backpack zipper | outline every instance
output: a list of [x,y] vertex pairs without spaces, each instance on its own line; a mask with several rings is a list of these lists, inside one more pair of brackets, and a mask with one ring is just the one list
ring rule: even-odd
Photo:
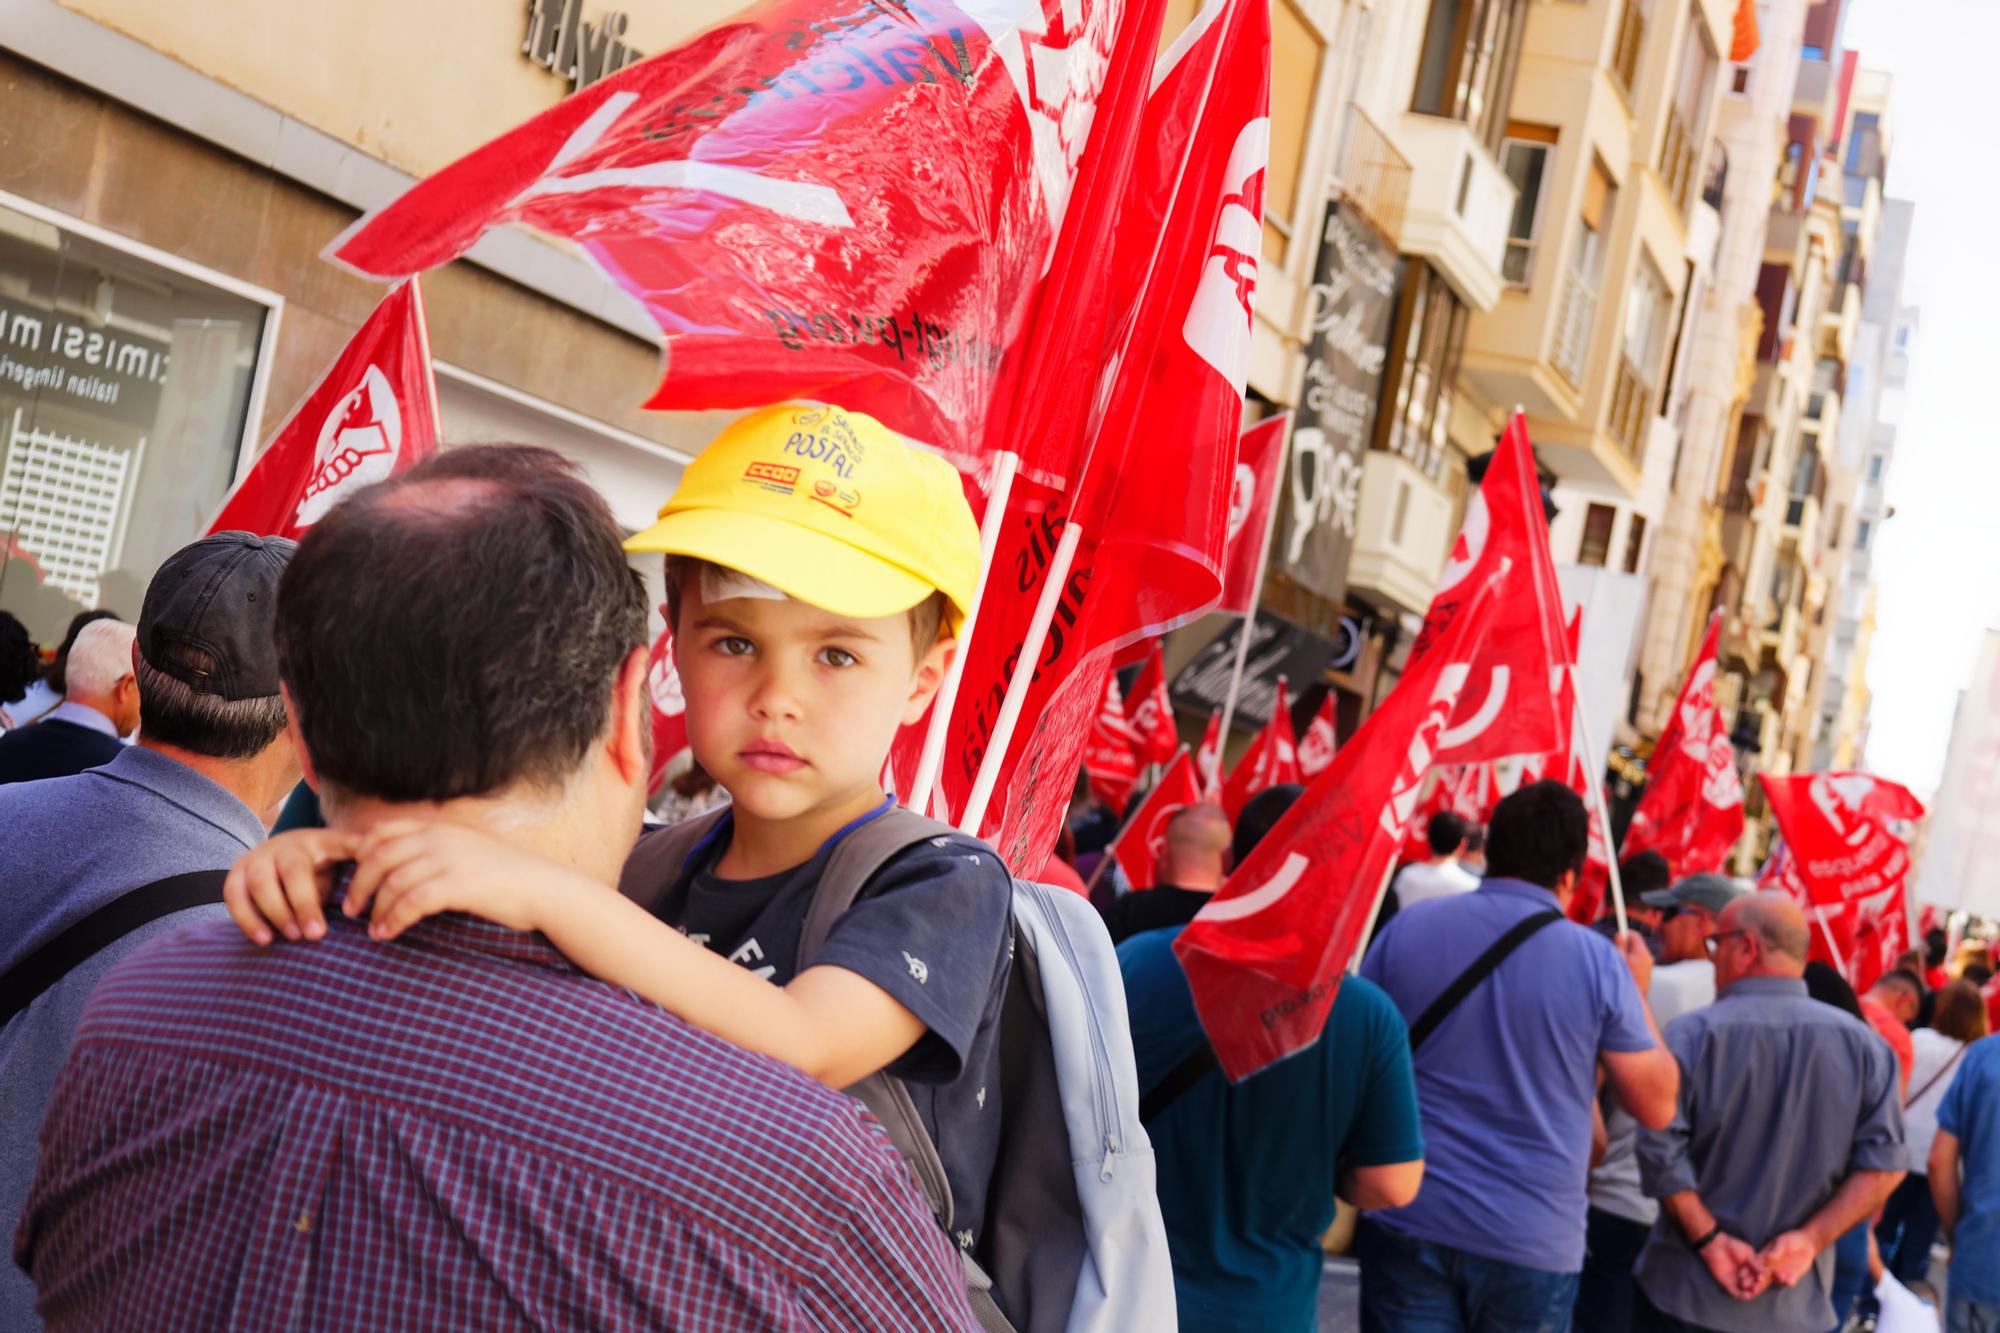
[[1085,1009],[1089,1024],[1089,1043],[1095,1071],[1094,1088],[1098,1136],[1104,1154],[1099,1167],[1100,1181],[1107,1182],[1113,1180],[1116,1156],[1121,1147],[1115,1131],[1119,1123],[1108,1045],[1095,1009],[1088,1003],[1089,991],[1083,984],[1084,976],[1071,939],[1059,915],[1043,894],[1050,892],[1037,885],[1031,887],[1031,894],[1073,977],[1077,979],[1079,992],[1086,997]]

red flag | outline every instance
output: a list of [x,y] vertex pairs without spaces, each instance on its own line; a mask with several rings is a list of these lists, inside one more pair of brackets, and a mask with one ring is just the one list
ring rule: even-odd
[[1090,777],[1091,789],[1108,805],[1122,814],[1137,782],[1139,766],[1134,751],[1135,736],[1127,718],[1115,675],[1107,672],[1104,677],[1098,714],[1085,747],[1083,760]]
[[1085,0],[1006,7],[930,3],[837,7],[806,0],[775,0],[600,80],[450,165],[358,222],[329,247],[330,258],[373,276],[411,275],[465,254],[488,228],[519,223],[573,242],[653,319],[666,343],[666,375],[648,406],[677,409],[753,406],[795,396],[836,402],[969,458],[988,426],[1003,358],[1024,326],[1058,234],[1069,223],[1101,245],[1112,221],[1077,172],[1087,143],[1113,200],[1128,176],[1146,70],[1132,70],[1121,93],[1114,43],[1150,53],[1157,48],[1160,4]]
[[1510,562],[1509,582],[1498,598],[1493,629],[1451,725],[1439,740],[1437,763],[1456,763],[1554,751],[1562,746],[1566,725],[1558,719],[1554,690],[1558,670],[1565,665],[1561,592],[1556,583],[1539,486],[1524,417],[1517,413],[1509,422],[1468,512],[1404,671],[1413,671],[1465,605],[1470,590],[1478,589],[1503,560]]
[[1415,669],[1406,671],[1390,695],[1188,926],[1173,946],[1187,973],[1202,1023],[1227,1077],[1236,1082],[1319,1039],[1344,969],[1358,946],[1412,814],[1437,739],[1452,715],[1497,606],[1488,581]]
[[1721,621],[1719,615],[1712,617],[1705,638],[1654,751],[1649,781],[1628,829],[1621,851],[1625,858],[1648,849],[1665,856],[1676,877],[1719,870],[1744,827],[1741,788],[1727,731],[1713,698]]
[[1301,780],[1310,781],[1332,763],[1337,747],[1337,733],[1335,721],[1336,696],[1330,688],[1321,707],[1296,747]]
[[1202,801],[1190,756],[1183,749],[1112,843],[1110,849],[1131,885],[1142,889],[1157,882],[1157,866],[1164,843],[1167,824],[1179,810]]
[[1838,907],[1882,893],[1907,875],[1911,863],[1905,842],[1887,827],[1887,820],[1920,818],[1924,807],[1902,786],[1861,773],[1842,772],[1780,777],[1758,775],[1788,854],[1778,872],[1795,897],[1815,905]]
[[1256,424],[1241,433],[1231,489],[1226,525],[1227,547],[1223,592],[1216,610],[1250,615],[1256,595],[1260,561],[1265,553],[1265,539],[1270,527],[1286,433],[1292,414],[1284,413]]
[[647,686],[650,703],[653,752],[648,794],[657,795],[664,783],[667,770],[673,762],[689,745],[685,714],[685,702],[672,649],[670,628],[663,628],[648,655]]
[[1220,802],[1233,822],[1253,796],[1272,786],[1301,781],[1295,736],[1287,700],[1286,681],[1279,677],[1270,719],[1242,756],[1224,784]]
[[1221,777],[1222,741],[1220,731],[1221,709],[1212,710],[1202,739],[1194,757],[1204,799],[1212,799],[1219,793]]
[[1134,686],[1129,713],[1132,729],[1136,737],[1136,753],[1142,765],[1164,764],[1171,761],[1180,747],[1173,711],[1168,691],[1163,652],[1156,639]]
[[357,331],[330,368],[274,434],[249,471],[224,502],[208,532],[235,530],[296,539],[334,504],[356,490],[399,473],[437,452],[439,441],[437,398],[420,296],[414,279],[396,286]]

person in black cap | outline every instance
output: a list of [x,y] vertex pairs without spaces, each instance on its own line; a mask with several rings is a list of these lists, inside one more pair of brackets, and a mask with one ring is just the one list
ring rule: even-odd
[[[295,548],[291,541],[232,532],[204,538],[169,557],[147,590],[132,656],[141,720],[139,740],[99,769],[0,788],[0,994],[0,1232],[12,1235],[32,1177],[43,1110],[90,990],[119,959],[151,937],[204,917],[227,919],[220,894],[225,870],[241,852],[264,839],[267,819],[301,773],[286,727],[273,630],[277,583]],[[36,1328],[33,1287],[14,1264],[0,1264],[0,1328]]]

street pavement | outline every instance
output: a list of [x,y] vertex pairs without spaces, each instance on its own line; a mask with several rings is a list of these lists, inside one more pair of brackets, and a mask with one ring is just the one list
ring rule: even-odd
[[1358,1309],[1358,1267],[1352,1259],[1329,1257],[1324,1262],[1320,1287],[1318,1327],[1321,1333],[1352,1333],[1359,1328]]

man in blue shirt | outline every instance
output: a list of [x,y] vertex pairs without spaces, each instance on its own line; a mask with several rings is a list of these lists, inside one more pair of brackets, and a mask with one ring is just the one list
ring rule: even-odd
[[[1232,1087],[1213,1065],[1146,1123],[1158,1163],[1158,1191],[1171,1249],[1181,1330],[1308,1333],[1315,1328],[1321,1257],[1319,1241],[1334,1217],[1336,1194],[1359,1207],[1387,1207],[1409,1202],[1423,1177],[1423,1154],[1406,1028],[1395,1008],[1375,985],[1355,977],[1342,983],[1321,1038],[1312,1046]],[[1171,949],[1183,926],[1136,934],[1118,947],[1141,1089],[1154,1090],[1206,1043],[1184,972]]]
[[1599,1067],[1619,1100],[1644,1126],[1664,1126],[1674,1113],[1679,1074],[1643,999],[1653,966],[1649,949],[1633,934],[1614,942],[1560,917],[1585,859],[1589,823],[1581,798],[1559,782],[1544,781],[1523,788],[1498,804],[1488,828],[1488,874],[1479,890],[1408,906],[1383,930],[1368,954],[1361,975],[1381,986],[1412,1025],[1495,944],[1530,918],[1545,919],[1438,1021],[1413,1055],[1427,1157],[1425,1186],[1413,1204],[1364,1220],[1357,1237],[1363,1330],[1566,1330],[1569,1324],[1585,1248],[1586,1188]]
[[1944,1234],[1951,1239],[1952,1253],[1947,1285],[1949,1295],[1946,1325],[1948,1333],[1993,1333],[2000,1328],[2000,1041],[1984,1039],[1969,1047],[1937,1113],[1938,1129],[1928,1161],[1928,1176]]

